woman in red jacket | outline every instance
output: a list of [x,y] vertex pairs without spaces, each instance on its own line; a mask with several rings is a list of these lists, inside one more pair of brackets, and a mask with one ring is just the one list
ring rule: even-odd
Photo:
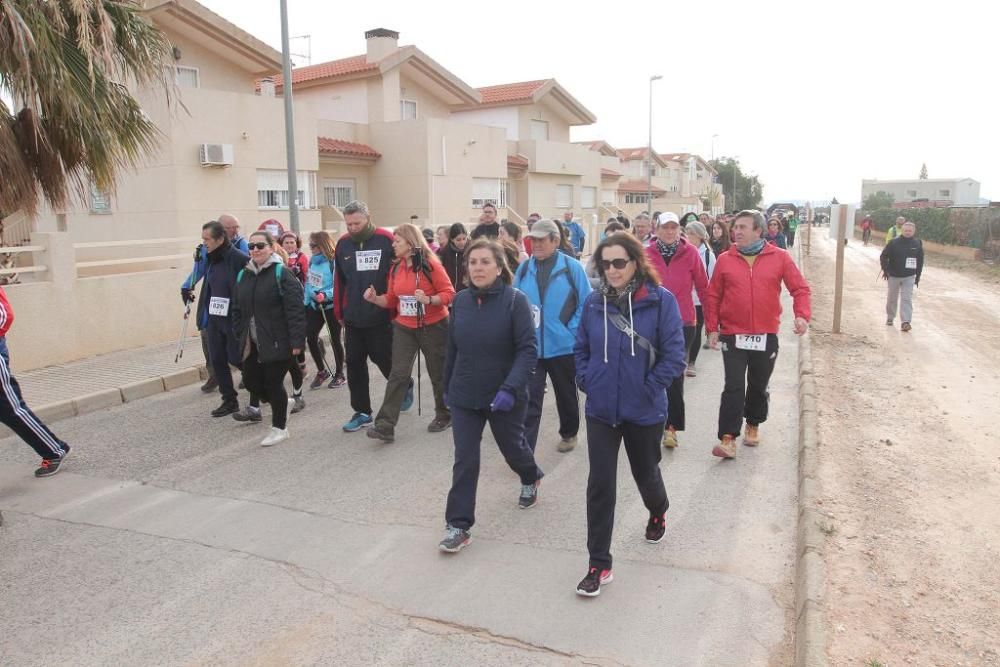
[[442,381],[448,329],[448,307],[456,292],[442,264],[427,245],[421,232],[416,226],[406,223],[395,228],[393,244],[396,260],[389,271],[387,292],[379,296],[372,286],[363,295],[367,301],[397,312],[393,325],[392,364],[382,406],[368,434],[370,438],[392,442],[402,403],[411,386],[411,375],[416,354],[423,353],[432,384],[435,403],[435,417],[428,427],[431,433],[445,430],[451,423],[450,413],[444,401]]
[[[708,281],[706,271],[697,250],[683,236],[677,215],[671,212],[661,214],[654,238],[646,247],[646,252],[651,264],[661,278],[663,286],[673,294],[677,301],[682,319],[685,342],[685,350],[689,350],[695,335],[697,318],[692,292],[696,291],[700,300],[704,302]],[[685,409],[683,395],[684,373],[672,381],[667,390],[668,402],[668,413],[662,445],[670,450],[678,445],[676,432],[685,429]]]

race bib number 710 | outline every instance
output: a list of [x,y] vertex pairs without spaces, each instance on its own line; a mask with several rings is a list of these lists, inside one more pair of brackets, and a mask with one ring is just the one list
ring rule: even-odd
[[356,267],[357,271],[376,271],[379,269],[382,250],[372,250],[370,251],[360,251],[356,252]]
[[735,336],[735,345],[737,349],[753,351],[766,351],[767,334],[739,334]]

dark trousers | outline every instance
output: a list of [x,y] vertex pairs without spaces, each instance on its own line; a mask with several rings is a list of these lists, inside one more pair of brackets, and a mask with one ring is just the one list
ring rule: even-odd
[[215,377],[215,372],[211,362],[209,348],[209,338],[207,329],[200,329],[199,334],[202,349],[206,364],[206,368],[208,380],[213,380]]
[[434,324],[415,329],[398,324],[393,324],[392,351],[392,366],[385,392],[383,403],[375,420],[375,427],[386,433],[393,434],[399,417],[401,404],[413,381],[412,374],[415,359],[418,351],[423,354],[428,375],[431,382],[434,396],[436,417],[447,418],[449,411],[443,400],[443,373],[449,322],[445,319]]
[[357,413],[372,415],[369,372],[367,363],[369,359],[378,367],[384,377],[388,379],[391,371],[392,341],[392,325],[388,323],[373,327],[354,327],[350,325],[345,325],[346,360],[348,384],[352,409]]
[[9,428],[34,449],[41,458],[50,460],[59,458],[66,452],[66,444],[53,434],[51,430],[32,412],[23,399],[19,386],[11,371],[9,363],[9,353],[5,336],[0,336],[0,421]]
[[[290,361],[286,360],[271,362],[261,362],[258,357],[256,344],[251,343],[251,350],[249,356],[244,362],[243,376],[246,387],[252,394],[271,404],[272,420],[272,426],[284,429],[287,422],[288,396],[284,386],[284,378],[289,369]],[[291,365],[297,365],[292,358]]]
[[311,355],[318,371],[324,370],[327,366],[319,340],[319,336],[325,323],[327,327],[334,355],[336,367],[335,375],[343,374],[345,353],[341,339],[342,335],[342,325],[337,321],[332,309],[322,310],[311,308],[306,308],[307,330],[307,344]]
[[[677,431],[685,430],[684,376],[683,372],[667,387],[668,413],[666,427],[672,427]],[[690,350],[691,345],[694,338],[696,326],[684,325],[683,330],[686,350]]]
[[524,438],[523,424],[527,408],[527,401],[518,401],[510,412],[493,412],[488,409],[472,410],[452,406],[451,412],[455,454],[453,469],[453,482],[447,498],[446,519],[449,525],[466,530],[474,526],[476,498],[480,466],[480,454],[482,435],[485,425],[488,421],[499,449],[511,469],[518,474],[523,485],[530,485],[543,477],[543,473],[535,462],[534,456]]
[[765,351],[751,351],[735,349],[734,336],[728,335],[720,335],[720,342],[723,346],[723,358],[725,373],[725,386],[721,397],[718,435],[720,439],[725,435],[739,436],[744,418],[748,424],[758,425],[766,421],[768,414],[769,393],[768,386],[778,353],[778,339],[776,334],[768,334]]
[[668,510],[669,502],[660,470],[662,424],[643,426],[625,422],[614,427],[589,417],[586,421],[590,470],[587,487],[587,501],[588,547],[591,568],[612,569],[612,557],[610,551],[616,502],[617,468],[619,447],[623,440],[633,476],[645,506],[651,515],[660,516]]
[[214,316],[209,316],[208,334],[209,350],[210,359],[222,398],[227,401],[237,399],[237,392],[234,386],[229,364],[237,367],[241,366],[237,339],[229,318]]
[[703,307],[700,305],[695,305],[697,320],[692,339],[688,348],[688,363],[693,366],[696,362],[702,345],[702,335],[704,323]]
[[525,426],[525,435],[529,446],[533,452],[537,443],[545,393],[546,375],[551,378],[560,422],[559,433],[563,439],[574,437],[578,434],[580,423],[579,401],[575,381],[575,357],[571,354],[545,359],[537,359],[537,365],[528,382],[528,405]]
[[787,245],[790,249],[794,245],[795,235],[795,230],[791,230],[789,229],[786,233]]

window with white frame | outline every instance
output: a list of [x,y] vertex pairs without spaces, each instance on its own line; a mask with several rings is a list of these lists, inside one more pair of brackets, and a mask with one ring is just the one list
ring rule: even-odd
[[90,204],[89,209],[91,213],[102,214],[106,214],[111,212],[110,199],[109,193],[98,189],[93,183],[90,187]]
[[951,193],[950,189],[940,189],[939,192],[939,197],[944,199],[948,199],[951,197]]
[[625,204],[645,204],[649,202],[649,197],[648,193],[634,193],[630,192],[625,194]]
[[547,121],[535,120],[531,120],[531,136],[532,140],[549,140],[549,125]]
[[583,186],[581,193],[581,207],[585,209],[592,209],[597,207],[597,187]]
[[566,185],[560,184],[556,186],[555,199],[556,197],[555,206],[557,208],[572,208],[573,204],[573,185]]
[[417,102],[414,100],[406,100],[404,99],[400,101],[401,113],[401,120],[412,120],[417,118]]
[[498,208],[505,208],[507,205],[507,180],[494,178],[473,178],[472,189],[472,199],[471,204],[473,208],[481,208],[487,204],[492,204]]
[[603,189],[601,192],[601,203],[605,205],[611,205],[615,203],[615,196],[616,192],[613,190]]
[[[257,181],[258,209],[288,209],[289,205],[287,174],[286,170],[257,170]],[[298,171],[296,176],[298,192],[297,199],[299,208],[317,208],[316,193],[316,172],[310,171]]]
[[200,88],[200,75],[197,67],[179,66],[174,66],[176,84],[180,87],[187,88]]
[[324,200],[324,205],[333,207],[342,208],[355,199],[355,179],[323,179]]

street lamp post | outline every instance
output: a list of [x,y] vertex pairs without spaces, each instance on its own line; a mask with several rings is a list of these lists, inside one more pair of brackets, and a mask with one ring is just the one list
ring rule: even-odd
[[736,186],[736,175],[737,163],[740,156],[735,156],[731,158],[732,172],[732,203],[734,207],[733,211],[734,210],[739,210],[739,208],[736,204],[737,197]]
[[711,151],[711,160],[714,161],[715,157],[715,142],[716,138],[720,135],[716,134],[712,134]]
[[652,156],[652,117],[653,109],[652,94],[653,82],[662,79],[662,75],[652,75],[649,81],[649,129],[647,151],[647,197],[648,195],[647,204],[649,214],[652,215]]
[[294,119],[292,99],[292,81],[288,23],[287,0],[281,0],[280,6],[282,41],[283,71],[283,93],[285,124],[288,192],[290,227],[293,232],[299,233],[299,220],[297,178],[294,139]]

